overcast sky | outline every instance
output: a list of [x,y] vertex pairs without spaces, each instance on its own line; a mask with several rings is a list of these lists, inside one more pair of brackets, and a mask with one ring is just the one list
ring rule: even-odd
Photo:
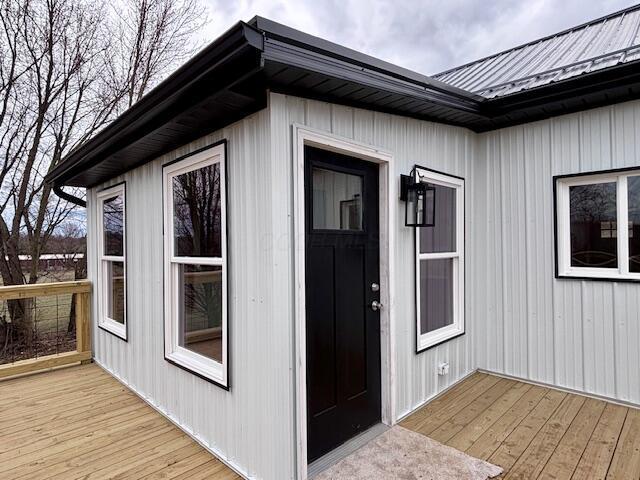
[[424,0],[405,1],[398,0],[202,0],[208,3],[210,11],[210,22],[204,35],[211,41],[239,20],[248,20],[255,15],[260,15],[306,32],[425,74],[433,74],[579,24],[632,5],[634,1],[624,0]]

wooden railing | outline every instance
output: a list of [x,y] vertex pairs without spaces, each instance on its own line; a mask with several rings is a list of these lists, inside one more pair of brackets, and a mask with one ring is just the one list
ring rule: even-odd
[[[66,318],[75,319],[75,350],[45,355],[37,355],[33,358],[20,359],[6,363],[0,365],[0,379],[76,363],[83,363],[91,360],[90,321],[90,305],[91,283],[87,281],[70,281],[64,282],[41,284],[9,286],[0,287],[0,303],[7,305],[12,302],[32,302],[35,308],[39,299],[64,296],[71,299],[66,305],[70,312]],[[56,302],[56,311],[58,306]]]

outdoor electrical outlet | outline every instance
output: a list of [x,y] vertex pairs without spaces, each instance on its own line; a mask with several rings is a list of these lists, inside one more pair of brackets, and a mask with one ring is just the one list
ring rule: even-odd
[[441,376],[448,375],[449,373],[449,363],[447,362],[442,362],[444,363],[440,363],[438,367],[438,374]]

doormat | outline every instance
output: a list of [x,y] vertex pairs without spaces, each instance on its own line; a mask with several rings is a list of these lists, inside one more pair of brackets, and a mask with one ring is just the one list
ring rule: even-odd
[[423,435],[398,426],[394,426],[333,466],[316,476],[313,480],[389,480],[393,479],[404,480],[485,480],[502,474],[502,468],[472,457],[451,447],[442,444]]

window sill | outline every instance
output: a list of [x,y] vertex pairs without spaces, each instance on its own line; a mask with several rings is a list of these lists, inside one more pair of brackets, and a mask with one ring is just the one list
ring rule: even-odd
[[429,333],[420,335],[418,338],[417,344],[416,353],[420,353],[465,334],[464,328],[460,328],[460,326],[454,325],[444,327]]
[[166,353],[165,360],[174,365],[224,389],[229,391],[228,381],[225,377],[223,364],[183,348],[178,347],[175,351]]
[[612,272],[592,272],[571,271],[569,272],[560,273],[556,275],[556,279],[565,280],[588,280],[592,281],[615,282],[637,283],[640,282],[640,274],[631,274],[625,275]]
[[127,341],[127,330],[126,323],[122,324],[113,320],[109,318],[105,318],[98,322],[98,327],[103,330],[113,335],[126,342]]

